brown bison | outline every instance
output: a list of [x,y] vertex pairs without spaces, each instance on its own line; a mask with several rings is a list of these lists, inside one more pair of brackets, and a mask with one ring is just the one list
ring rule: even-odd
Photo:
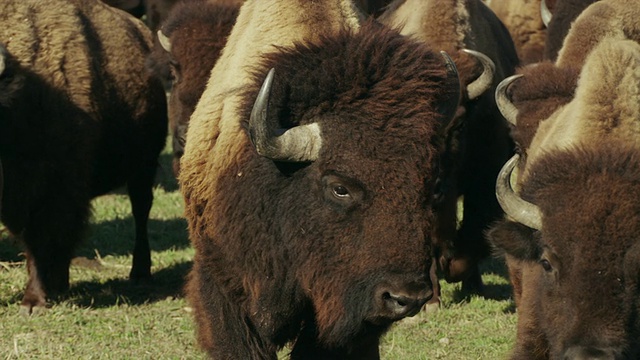
[[153,198],[152,191],[158,156],[166,140],[167,127],[165,95],[160,82],[145,72],[144,61],[152,43],[150,31],[138,20],[123,12],[113,9],[98,1],[80,0],[5,0],[0,3],[0,44],[0,63],[4,64],[0,77],[0,152],[4,173],[4,195],[2,199],[2,221],[12,234],[20,238],[25,245],[29,277],[22,304],[27,311],[45,305],[47,299],[68,289],[69,283],[69,266],[75,246],[81,241],[89,220],[91,199],[123,185],[127,185],[136,225],[136,235],[131,279],[149,278],[151,265],[147,231],[147,221]]
[[191,240],[196,252],[186,291],[195,316],[199,342],[212,358],[247,359],[275,359],[277,350],[292,341],[292,359],[348,358],[377,359],[379,338],[395,320],[416,314],[432,294],[429,274],[431,249],[432,205],[444,137],[460,98],[460,84],[453,63],[421,43],[374,22],[363,23],[364,14],[350,1],[315,1],[283,0],[267,2],[246,1],[190,122],[180,176]]
[[[440,173],[435,203],[437,220],[433,229],[433,251],[439,267],[447,281],[463,281],[462,290],[468,293],[482,293],[482,282],[478,265],[479,261],[489,255],[490,250],[484,234],[490,224],[503,215],[494,193],[495,179],[501,167],[514,151],[507,125],[495,106],[494,90],[500,80],[513,73],[518,60],[512,41],[507,30],[491,10],[478,0],[449,0],[445,1],[399,0],[390,4],[386,12],[379,19],[390,27],[400,28],[401,32],[450,54],[458,68],[461,80],[467,90],[464,94],[455,119],[446,135],[446,151],[440,162]],[[481,68],[480,63],[462,49],[471,49],[486,55],[485,65],[491,63],[492,74],[478,78]],[[462,223],[458,228],[457,213],[458,201],[462,197],[464,211]]]
[[[490,233],[495,246],[515,261],[520,262],[522,287],[518,307],[518,336],[512,359],[637,359],[640,355],[640,296],[638,292],[640,276],[640,220],[640,139],[639,135],[640,113],[640,44],[631,40],[604,39],[589,55],[580,74],[574,99],[541,123],[531,146],[538,144],[542,148],[534,158],[528,157],[520,185],[520,196],[514,193],[508,181],[519,157],[508,162],[498,180],[497,191],[506,213],[516,222],[506,221],[496,226]],[[540,131],[547,122],[558,124],[551,132]]]
[[190,117],[207,83],[212,68],[219,57],[237,17],[241,5],[238,1],[220,0],[193,0],[179,3],[174,7],[158,32],[159,41],[157,41],[147,63],[159,77],[170,72],[171,90],[169,98],[169,116],[173,150],[173,172],[178,177],[180,166],[180,159],[184,151],[186,132]]
[[[636,142],[637,115],[629,110],[637,105],[637,94],[625,92],[617,86],[637,87],[637,79],[628,80],[638,72],[634,59],[637,54],[625,39],[640,42],[639,8],[629,7],[625,1],[605,0],[590,6],[576,19],[555,64],[543,63],[523,69],[520,75],[524,80],[506,79],[497,90],[498,103],[506,116],[514,125],[513,137],[519,146],[520,160],[510,162],[501,176],[501,192],[511,187],[505,179],[513,167],[518,166],[518,186],[523,197],[539,206],[555,206],[553,216],[547,212],[543,218],[536,206],[520,206],[524,203],[515,196],[501,196],[503,206],[512,219],[496,224],[489,234],[495,246],[506,256],[519,315],[518,336],[514,359],[552,359],[563,354],[562,346],[572,346],[571,342],[589,343],[603,351],[601,358],[629,359],[638,357],[636,343],[625,344],[625,337],[639,339],[631,320],[630,333],[620,333],[620,342],[606,344],[610,328],[620,330],[619,324],[631,318],[624,312],[575,316],[574,323],[558,318],[575,328],[574,332],[550,323],[545,317],[562,306],[556,299],[571,293],[577,294],[584,285],[580,279],[590,279],[590,290],[598,292],[598,300],[584,295],[584,305],[591,308],[619,302],[593,288],[603,284],[600,277],[592,275],[603,265],[602,260],[594,261],[594,256],[606,255],[608,266],[607,273],[614,273],[611,268],[622,264],[621,251],[625,245],[624,234],[629,228],[617,230],[604,225],[610,221],[617,221],[620,213],[612,210],[612,217],[596,214],[591,210],[630,206],[624,199],[601,191],[612,189],[609,184],[596,191],[573,176],[598,177],[598,172],[620,172],[621,162],[609,159],[614,155],[626,160],[625,149]],[[540,276],[547,264],[541,261],[543,252],[527,252],[540,246],[552,251],[555,263],[563,262],[562,273],[573,281],[562,283],[562,295],[540,291]],[[593,327],[594,321],[602,321],[598,330],[604,337],[596,341],[592,333],[576,334],[588,327]],[[568,254],[568,246],[573,246],[568,234],[578,234],[586,240]],[[603,224],[598,230],[578,224],[576,219],[583,216],[595,224]],[[567,359],[582,359],[586,350],[567,350]],[[540,190],[548,186],[550,191],[569,184],[575,188],[570,191],[563,188],[556,193]],[[567,173],[565,178],[548,178],[550,173]],[[580,258],[574,269],[566,261]],[[605,171],[597,162],[612,163]],[[562,203],[571,196],[576,197],[575,203]],[[608,181],[614,184],[620,182],[614,174]],[[573,209],[585,210],[584,214],[576,215]],[[550,332],[546,327],[555,327],[559,332]],[[577,196],[588,193],[592,200]],[[563,335],[577,337],[569,341]],[[635,216],[631,209],[626,216]],[[577,163],[570,166],[567,159]],[[588,56],[588,65],[582,68]]]

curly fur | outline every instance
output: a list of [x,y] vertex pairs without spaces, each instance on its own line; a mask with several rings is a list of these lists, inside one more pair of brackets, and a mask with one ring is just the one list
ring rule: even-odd
[[[512,37],[521,64],[526,64],[538,62],[543,59],[543,54],[547,32],[546,28],[540,16],[540,6],[541,0],[512,0],[508,1],[500,0],[484,1],[495,13],[505,25]],[[551,1],[547,1],[548,7]]]

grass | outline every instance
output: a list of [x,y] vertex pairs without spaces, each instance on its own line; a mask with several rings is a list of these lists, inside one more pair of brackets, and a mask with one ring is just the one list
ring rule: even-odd
[[[189,244],[181,196],[174,178],[170,175],[170,153],[166,149],[161,158],[161,168],[149,225],[151,242],[154,280],[151,284],[131,284],[127,280],[130,267],[134,233],[128,198],[119,191],[93,200],[94,215],[87,239],[78,250],[70,271],[71,289],[67,297],[53,304],[51,308],[31,316],[19,315],[19,305],[26,280],[26,270],[20,247],[3,231],[0,242],[0,359],[202,359],[206,358],[196,346],[191,312],[182,294],[183,280],[190,268],[193,251]],[[489,260],[483,267],[486,296],[466,298],[459,292],[459,284],[443,284],[443,305],[438,311],[419,314],[396,324],[382,340],[381,355],[383,359],[505,359],[515,338],[516,319],[503,266],[496,260]],[[279,356],[286,359],[286,349]]]

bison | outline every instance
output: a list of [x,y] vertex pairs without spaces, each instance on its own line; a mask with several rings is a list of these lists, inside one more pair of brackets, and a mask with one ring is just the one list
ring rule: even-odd
[[136,280],[149,278],[151,264],[147,230],[147,221],[153,198],[152,191],[158,156],[165,143],[167,131],[166,100],[161,83],[145,71],[144,60],[150,49],[152,37],[145,25],[131,16],[95,0],[5,0],[0,3],[0,15],[3,25],[0,30],[0,63],[4,65],[0,74],[0,152],[4,173],[4,195],[2,199],[2,221],[10,232],[24,242],[29,276],[21,306],[29,312],[44,305],[48,299],[67,290],[69,286],[69,266],[75,246],[81,241],[89,220],[91,199],[126,184],[131,202],[136,231],[131,278]]
[[180,169],[180,159],[184,151],[186,132],[190,117],[206,85],[211,70],[219,57],[237,17],[241,3],[237,1],[223,0],[193,0],[179,3],[174,7],[158,32],[159,41],[157,41],[147,63],[160,78],[170,71],[171,91],[169,98],[169,116],[173,150],[173,171],[177,177]]
[[[433,228],[433,250],[439,268],[448,282],[462,281],[462,290],[466,293],[483,293],[482,282],[478,263],[491,253],[484,235],[490,224],[503,215],[494,193],[495,179],[502,165],[514,152],[507,125],[495,105],[494,90],[500,80],[513,73],[518,61],[517,55],[508,31],[491,10],[478,0],[447,1],[398,0],[389,5],[388,10],[378,19],[389,26],[401,29],[402,33],[449,53],[457,65],[462,83],[467,89],[463,97],[455,120],[447,133],[446,150],[441,159],[435,205],[437,220]],[[492,74],[477,80],[481,64],[462,49],[471,49],[486,55],[486,64],[491,63]],[[458,201],[463,198],[463,223],[458,227],[457,214]]]
[[[434,220],[432,207],[444,143],[460,98],[460,83],[454,63],[425,44],[371,20],[363,22],[365,17],[351,1],[245,1],[222,55],[212,70],[211,78],[191,118],[179,177],[191,241],[196,251],[186,290],[195,315],[199,343],[212,358],[275,359],[277,350],[292,341],[291,359],[347,358],[377,359],[379,338],[394,321],[416,314],[433,294],[429,273],[431,266],[431,230]],[[476,92],[477,82],[467,83]]]
[[[518,144],[520,159],[509,162],[499,180],[500,193],[512,193],[507,178],[513,168],[518,167],[518,184],[522,197],[538,206],[521,206],[524,202],[516,196],[501,196],[503,206],[510,217],[494,226],[489,235],[498,251],[506,257],[519,315],[517,344],[513,359],[539,359],[556,358],[566,352],[567,359],[580,359],[592,350],[580,349],[590,343],[603,358],[628,359],[638,357],[637,345],[624,339],[639,339],[628,312],[614,310],[608,314],[599,313],[574,315],[576,320],[565,324],[575,327],[575,332],[548,321],[563,305],[557,300],[566,296],[583,296],[584,309],[619,303],[620,298],[612,298],[610,293],[599,295],[603,302],[578,294],[586,281],[590,281],[590,291],[602,284],[600,276],[594,276],[600,267],[608,263],[607,274],[614,274],[612,267],[620,265],[625,252],[624,233],[630,228],[613,229],[606,224],[620,220],[617,207],[624,208],[632,205],[623,199],[603,192],[612,188],[609,184],[596,191],[582,180],[592,177],[605,180],[598,172],[613,174],[622,171],[621,162],[611,160],[610,156],[620,156],[620,160],[629,158],[629,147],[637,141],[634,133],[638,118],[629,108],[637,105],[637,94],[614,89],[619,86],[637,87],[637,79],[628,80],[638,72],[636,47],[626,39],[639,43],[638,8],[629,7],[623,0],[604,0],[587,8],[576,20],[566,39],[555,64],[543,63],[523,69],[518,76],[526,80],[515,81],[517,77],[504,80],[497,92],[498,103],[506,116],[514,125],[513,137]],[[547,268],[548,249],[552,254],[554,267],[562,262],[562,274],[573,281],[554,284],[559,292],[543,291],[540,287],[552,284],[540,281]],[[600,340],[590,333],[578,334],[599,321],[605,324],[598,328],[603,335]],[[606,339],[611,336],[609,328],[618,331],[620,341],[616,343]],[[577,224],[578,218],[590,220],[598,229]],[[607,178],[612,184],[626,186],[614,175]],[[574,234],[578,234],[584,242],[573,248]],[[620,333],[620,322],[631,324],[627,332]],[[571,209],[585,210],[584,215],[574,213]],[[605,263],[593,257],[606,255]],[[541,247],[547,249],[542,252],[531,252]],[[590,199],[585,199],[581,193],[589,193]],[[553,206],[555,215],[549,213],[549,206]],[[547,327],[556,328],[558,332],[548,331]],[[567,306],[577,305],[567,299]],[[611,211],[610,216],[598,211]],[[635,216],[631,210],[626,216]],[[607,167],[598,165],[602,160]],[[562,172],[567,177],[557,177]],[[570,166],[568,159],[576,163]],[[539,207],[545,216],[541,218]]]
[[[640,45],[632,40],[603,39],[588,56],[580,74],[574,98],[543,122],[553,122],[561,126],[550,132],[536,132],[532,145],[542,144],[537,156],[527,159],[525,172],[519,176],[520,194],[515,194],[508,181],[518,160],[518,155],[508,162],[499,178],[496,190],[506,212],[514,221],[504,221],[490,232],[496,247],[521,264],[521,293],[518,306],[518,334],[516,346],[512,354],[512,359],[637,359],[640,355],[640,296],[638,292],[640,276],[640,220],[640,142],[638,135],[640,90],[637,85],[640,81]],[[538,142],[538,136],[544,136],[544,142]]]

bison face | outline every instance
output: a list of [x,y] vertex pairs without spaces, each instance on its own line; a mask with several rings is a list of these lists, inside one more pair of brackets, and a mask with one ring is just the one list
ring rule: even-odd
[[173,163],[174,175],[179,175],[179,162],[184,150],[188,123],[197,103],[205,88],[211,70],[219,57],[239,11],[240,3],[233,4],[206,2],[185,2],[177,4],[163,24],[162,30],[158,31],[153,53],[149,58],[150,66],[157,75],[171,82],[171,92],[169,98],[169,115],[174,158]]
[[[640,212],[639,196],[640,166],[637,150],[599,147],[595,150],[579,150],[552,153],[532,164],[531,174],[536,174],[522,184],[523,196],[533,202],[539,211],[539,221],[532,222],[538,229],[506,221],[496,226],[489,234],[494,246],[516,261],[517,284],[521,282],[521,295],[518,306],[520,320],[518,342],[513,359],[533,358],[537,351],[548,352],[551,359],[582,359],[588,356],[609,359],[636,359],[640,353],[640,330],[638,281],[640,277],[640,226],[638,219]],[[516,218],[521,217],[512,207],[507,213]]]

